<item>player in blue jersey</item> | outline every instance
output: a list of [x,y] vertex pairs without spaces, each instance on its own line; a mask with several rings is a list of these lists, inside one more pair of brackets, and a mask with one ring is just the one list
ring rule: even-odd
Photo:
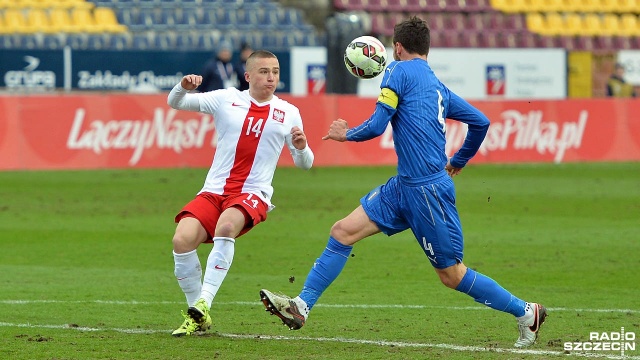
[[[426,61],[430,43],[430,31],[426,22],[416,16],[395,25],[393,38],[394,60],[385,70],[375,110],[369,119],[354,128],[349,128],[345,120],[339,119],[333,122],[324,140],[347,141],[366,141],[382,135],[390,121],[398,160],[397,175],[361,198],[359,207],[332,226],[327,246],[310,270],[300,294],[294,299],[262,289],[259,293],[267,311],[276,315],[291,329],[298,329],[302,327],[316,301],[342,270],[355,243],[380,231],[388,236],[410,229],[444,285],[470,296],[476,301],[499,311],[510,313],[516,317],[520,334],[514,347],[526,347],[535,343],[540,327],[546,316],[546,309],[539,304],[526,302],[511,294],[492,279],[465,266],[463,262],[463,235],[455,201],[455,192],[452,177],[458,175],[482,144],[490,124],[486,116],[440,82]],[[468,132],[461,148],[448,160],[445,151],[445,121],[447,117],[468,124]]]

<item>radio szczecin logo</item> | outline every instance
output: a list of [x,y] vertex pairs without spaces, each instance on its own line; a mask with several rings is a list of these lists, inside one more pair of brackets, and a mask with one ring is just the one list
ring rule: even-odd
[[621,355],[625,355],[625,351],[635,351],[636,347],[636,336],[635,332],[626,332],[623,326],[619,332],[589,332],[589,341],[577,342],[564,342],[564,351],[620,351]]

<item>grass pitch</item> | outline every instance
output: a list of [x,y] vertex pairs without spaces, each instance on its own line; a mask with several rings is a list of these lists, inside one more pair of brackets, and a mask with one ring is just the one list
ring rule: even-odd
[[[347,168],[278,169],[274,180],[276,209],[268,215],[268,220],[238,240],[232,267],[211,309],[215,327],[205,335],[174,339],[169,333],[181,323],[185,300],[174,278],[171,248],[175,213],[200,190],[207,169],[29,172],[0,172],[0,358],[5,359],[546,359],[565,358],[564,342],[589,342],[589,333],[633,332],[640,346],[640,325],[640,163],[594,164],[468,166],[455,180],[465,239],[465,264],[493,278],[517,296],[546,305],[550,312],[537,344],[524,352],[511,348],[518,334],[512,316],[490,310],[443,286],[409,231],[390,237],[376,235],[357,244],[341,276],[323,295],[303,329],[292,332],[263,310],[257,293],[262,287],[296,296],[310,267],[325,246],[331,225],[357,206],[360,197],[395,173],[394,167]],[[621,351],[571,351],[570,358],[621,358]],[[203,264],[211,247],[203,244],[198,251]],[[625,351],[624,357],[640,359],[640,349]]]

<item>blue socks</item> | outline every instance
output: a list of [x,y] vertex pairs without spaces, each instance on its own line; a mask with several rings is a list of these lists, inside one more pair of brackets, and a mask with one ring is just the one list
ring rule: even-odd
[[[321,295],[338,276],[344,267],[353,247],[344,245],[340,243],[332,237],[329,237],[328,245],[314,264],[307,277],[299,297],[306,302],[310,311]],[[517,317],[524,316],[526,302],[514,296],[492,279],[467,267],[467,272],[455,290],[473,297],[475,301],[490,307],[496,310],[509,313]]]
[[509,313],[517,317],[522,317],[525,313],[526,302],[516,297],[500,286],[497,282],[490,278],[467,267],[467,272],[457,287],[456,290],[473,297],[475,301],[490,307],[496,310]]
[[309,310],[314,306],[320,296],[337,277],[344,267],[353,247],[344,245],[340,243],[330,236],[327,246],[321,255],[314,264],[306,279],[302,290],[299,297],[306,302]]

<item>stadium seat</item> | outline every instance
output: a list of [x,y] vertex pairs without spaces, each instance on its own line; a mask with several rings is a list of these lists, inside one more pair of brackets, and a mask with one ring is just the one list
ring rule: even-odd
[[4,11],[4,19],[6,31],[8,33],[21,33],[25,34],[30,32],[31,30],[27,24],[27,20],[24,13],[21,9],[17,9],[9,8]]
[[537,40],[536,36],[538,36],[539,35],[529,32],[522,32],[518,34],[518,47],[527,48],[536,48],[537,46]]
[[111,37],[107,34],[90,34],[87,39],[87,48],[92,49],[99,50],[108,49],[110,46],[110,42],[109,37]]
[[523,12],[527,11],[525,0],[491,0],[491,5],[496,9],[503,12],[508,13],[514,13]]
[[590,36],[579,36],[575,38],[575,40],[576,50],[591,51],[595,50],[594,38]]
[[530,32],[542,34],[547,30],[544,16],[540,13],[536,12],[531,12],[526,15],[526,22],[527,28]]
[[632,49],[633,45],[631,39],[633,38],[626,36],[617,36],[613,37],[613,45],[615,49],[623,50]]
[[117,18],[113,9],[106,7],[96,7],[93,14],[94,16],[96,27],[106,32],[111,33],[121,33],[127,31],[127,27],[119,23]]
[[485,27],[486,18],[484,13],[471,13],[467,16],[466,23],[466,28],[472,30],[479,31],[483,30],[486,26]]
[[625,36],[633,37],[640,36],[640,21],[638,18],[638,16],[630,13],[621,15],[619,25],[619,34]]
[[611,11],[619,13],[631,13],[635,12],[637,13],[640,8],[640,0],[609,0],[611,3],[612,9]]
[[552,48],[557,47],[556,38],[556,37],[544,35],[540,35],[536,37],[536,47],[545,48]]
[[73,8],[71,11],[71,20],[73,28],[78,32],[95,33],[99,33],[104,30],[96,26],[95,20],[91,11],[85,8]]
[[66,44],[66,35],[62,33],[57,33],[59,34],[48,34],[44,36],[43,43],[43,48],[47,49],[54,50],[62,49]]
[[123,50],[131,48],[132,38],[131,34],[127,33],[122,33],[120,34],[114,34],[110,37],[110,41],[109,48],[115,50]]
[[88,48],[88,34],[80,33],[71,33],[73,34],[68,34],[66,38],[66,45],[71,47],[72,49],[77,50],[83,50]]
[[549,12],[561,12],[565,11],[562,0],[538,0],[540,4],[540,9],[543,9],[540,11]]
[[479,12],[485,12],[490,10],[489,0],[460,0],[461,7],[462,11],[470,13]]
[[43,44],[44,38],[42,35],[34,34],[26,34],[19,37],[19,44],[21,48],[26,49],[36,49],[41,48]]
[[518,31],[525,30],[527,27],[525,18],[523,14],[511,14],[504,17],[503,28],[509,30]]
[[603,25],[602,20],[599,14],[595,13],[586,13],[583,18],[583,29],[582,34],[589,36],[596,36],[601,34],[603,30]]
[[154,39],[154,48],[162,50],[170,50],[176,47],[176,38],[175,33],[171,32],[165,32],[156,35]]
[[81,32],[79,28],[75,26],[72,20],[68,10],[63,8],[55,8],[50,11],[49,16],[51,21],[52,31],[58,32],[73,33]]
[[606,2],[603,0],[582,0],[583,6],[583,11],[588,12],[593,12],[597,13],[604,12],[606,9]]
[[460,32],[466,29],[466,18],[465,14],[458,12],[449,13],[445,21],[445,30]]
[[554,36],[563,35],[565,26],[564,23],[564,19],[562,15],[556,12],[548,12],[545,17],[544,26],[544,30],[540,33],[550,36]]
[[[6,25],[4,19],[4,15],[2,11],[0,11],[0,39],[4,35],[9,33]],[[1,49],[1,45],[0,47]]]
[[565,36],[561,36],[557,37],[557,46],[558,46],[567,50],[572,50],[576,47],[574,42],[575,38],[574,36],[570,36],[564,35]]
[[618,15],[613,13],[604,13],[602,20],[602,25],[601,34],[609,36],[615,36],[620,34],[620,21]]
[[27,21],[28,32],[37,33],[46,33],[51,32],[51,28],[49,18],[47,14],[44,9],[38,8],[32,8],[27,11],[26,17]]
[[581,15],[577,13],[567,13],[565,16],[565,35],[583,35],[584,31],[583,19]]

